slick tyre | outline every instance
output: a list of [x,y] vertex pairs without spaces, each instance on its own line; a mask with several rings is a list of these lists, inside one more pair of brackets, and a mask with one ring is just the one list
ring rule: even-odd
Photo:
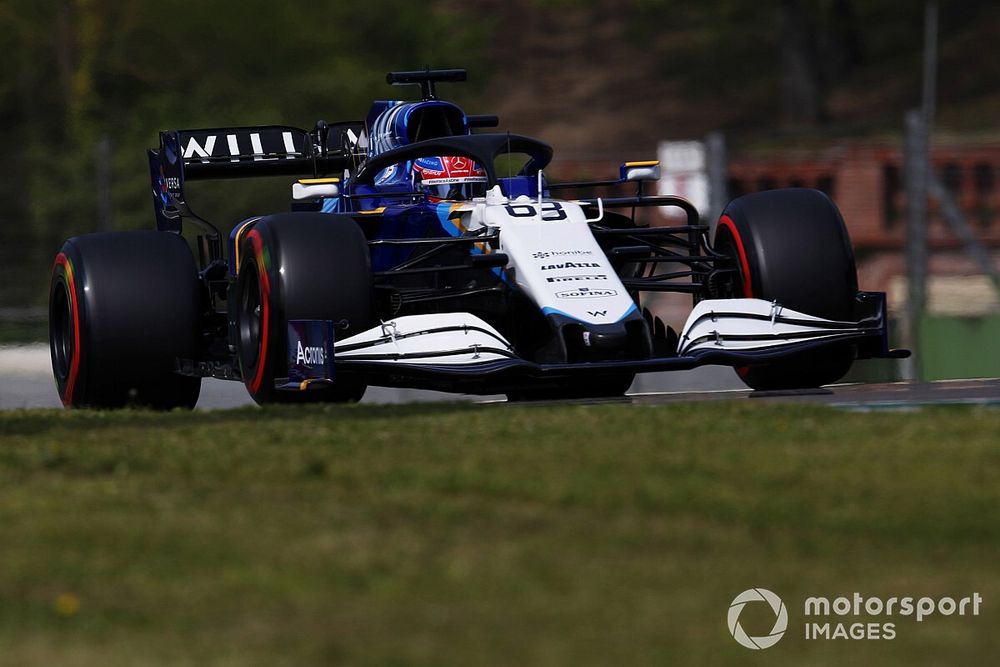
[[[857,279],[854,256],[844,222],[835,204],[822,192],[810,189],[782,189],[745,195],[730,202],[719,220],[714,247],[731,257],[736,280],[731,284],[728,296],[757,298],[777,302],[785,307],[812,315],[834,320],[851,320],[857,291]],[[778,361],[735,369],[744,383],[756,390],[811,388],[835,382],[847,373],[856,355],[854,346],[844,345],[795,355]]]
[[298,392],[275,390],[275,379],[287,377],[287,321],[297,319],[331,320],[337,340],[361,332],[371,326],[373,319],[373,282],[367,241],[358,226],[351,218],[317,213],[298,212],[265,217],[255,224],[240,243],[239,270],[235,292],[236,330],[239,364],[245,384],[252,398],[258,403],[347,402],[360,400],[366,389],[364,379],[337,372],[331,387]]
[[49,330],[52,365],[59,396],[66,407],[116,408],[131,405],[161,409],[194,408],[200,392],[201,378],[177,375],[178,359],[195,359],[200,328],[202,304],[197,266],[185,241],[179,236],[163,232],[139,231],[92,234],[68,239],[56,257],[51,275],[49,309]]

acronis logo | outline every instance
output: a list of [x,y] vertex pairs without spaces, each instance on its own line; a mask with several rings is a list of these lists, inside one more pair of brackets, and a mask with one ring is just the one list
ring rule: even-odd
[[325,352],[323,346],[308,346],[304,347],[300,341],[297,342],[296,364],[315,365],[325,364]]

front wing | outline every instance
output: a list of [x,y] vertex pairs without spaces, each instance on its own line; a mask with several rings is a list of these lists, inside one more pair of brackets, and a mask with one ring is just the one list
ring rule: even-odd
[[[280,389],[299,390],[335,383],[338,376],[361,376],[371,385],[426,388],[444,391],[487,394],[500,393],[541,380],[548,382],[634,373],[692,369],[704,365],[743,366],[764,363],[799,353],[848,344],[856,346],[858,358],[903,358],[910,354],[905,350],[891,350],[888,345],[885,294],[878,292],[862,292],[857,295],[856,321],[828,320],[784,308],[779,304],[756,299],[704,300],[697,304],[681,332],[676,353],[643,359],[572,363],[537,363],[519,357],[512,346],[494,327],[469,313],[405,316],[384,323],[370,330],[335,343],[328,339],[321,342],[330,348],[332,361],[317,369],[298,368],[295,378],[278,380],[277,385]],[[303,345],[289,337],[289,348]],[[304,383],[299,380],[304,373],[314,379]]]

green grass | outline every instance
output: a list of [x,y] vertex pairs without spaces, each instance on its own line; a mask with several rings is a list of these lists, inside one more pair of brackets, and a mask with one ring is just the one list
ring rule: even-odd
[[19,344],[48,341],[48,321],[44,319],[40,320],[0,320],[0,345],[9,344]]
[[[616,405],[551,407],[453,406],[318,407],[166,414],[35,411],[0,413],[0,664],[41,665],[229,664],[236,665],[377,664],[523,665],[528,664],[972,664],[1000,658],[1000,521],[1000,411],[959,407],[904,413],[851,413],[816,407],[717,402],[659,407]],[[895,641],[804,641],[802,603],[807,595],[851,595],[855,590],[867,595],[962,596],[978,591],[986,601],[979,617],[896,618]],[[757,585],[781,594],[789,609],[789,633],[774,648],[754,653],[735,644],[726,628],[726,610],[736,593]],[[749,607],[743,623],[751,634],[764,634],[772,621]]]

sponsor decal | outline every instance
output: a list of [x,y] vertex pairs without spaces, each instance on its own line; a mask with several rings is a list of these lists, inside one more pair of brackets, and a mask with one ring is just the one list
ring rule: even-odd
[[287,324],[287,356],[289,381],[298,383],[323,379],[333,379],[333,334],[334,322],[319,320],[289,320]]
[[547,282],[554,283],[563,282],[584,281],[607,280],[607,275],[603,274],[595,274],[591,275],[559,276],[547,278]]
[[587,311],[590,316],[595,317],[604,317],[608,314],[606,310],[598,310],[600,311],[594,310],[596,311]]
[[310,346],[304,347],[301,341],[297,341],[296,363],[311,365],[318,364],[325,364],[325,352],[323,347],[319,346]]
[[538,259],[546,259],[550,257],[577,256],[587,256],[595,254],[590,250],[551,250],[549,251],[539,251],[532,254],[532,257]]
[[[281,158],[290,159],[301,156],[295,145],[294,137],[291,131],[280,131],[280,148],[276,145],[269,146],[269,150],[265,152],[261,132],[251,132],[244,134],[233,133],[224,135],[225,148],[219,151],[219,156],[229,155],[231,162],[239,162],[241,158],[252,157],[253,161],[269,161]],[[219,135],[206,135],[202,136],[190,136],[183,152],[183,160],[198,159],[205,164],[212,158],[216,156],[216,150],[224,142],[219,142]],[[275,132],[264,134],[270,144],[276,143]],[[245,153],[244,148],[248,140],[250,145],[250,151]]]
[[453,184],[468,183],[487,183],[488,181],[487,177],[472,176],[468,177],[445,177],[423,178],[420,184],[427,185]]
[[555,294],[556,298],[566,299],[603,298],[617,296],[617,291],[612,289],[606,289],[581,287],[577,289],[560,291]]
[[551,270],[585,268],[601,268],[600,263],[588,262],[565,262],[565,263],[542,265],[541,268],[542,271]]

